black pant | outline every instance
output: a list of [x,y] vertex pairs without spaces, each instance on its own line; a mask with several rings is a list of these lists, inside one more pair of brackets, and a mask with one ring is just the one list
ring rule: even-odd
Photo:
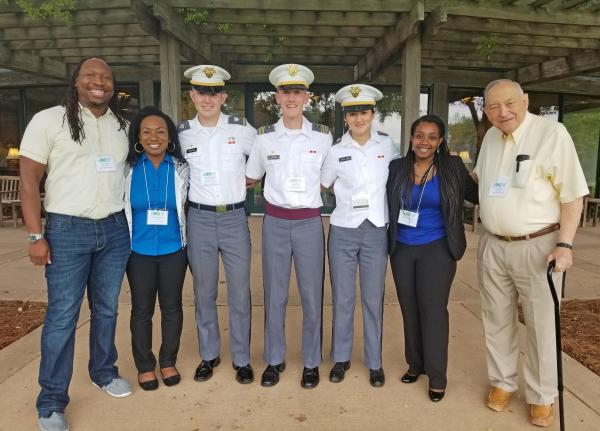
[[451,257],[445,237],[427,244],[421,245],[407,245],[398,243],[390,260],[397,293],[403,315],[405,342],[405,355],[410,374],[415,375],[425,373],[429,379],[429,387],[435,389],[445,389],[447,383],[448,339],[449,325],[447,308],[450,289],[456,270],[456,261]]
[[132,308],[130,324],[133,355],[136,367],[140,373],[148,372],[154,370],[156,366],[156,359],[152,351],[152,320],[155,308],[157,293],[161,312],[161,326],[162,340],[159,355],[159,363],[161,368],[165,368],[175,366],[179,347],[183,321],[182,300],[182,291],[187,265],[187,251],[183,249],[171,254],[156,256],[148,256],[132,252],[127,267],[127,275],[131,290],[132,298]]

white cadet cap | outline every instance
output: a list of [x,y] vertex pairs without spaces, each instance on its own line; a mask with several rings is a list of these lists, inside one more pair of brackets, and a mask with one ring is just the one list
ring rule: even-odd
[[351,84],[340,89],[335,96],[335,101],[341,104],[344,111],[362,111],[367,110],[374,106],[376,102],[383,98],[383,94],[375,88],[371,86],[363,84]]
[[206,90],[211,91],[211,89],[216,92],[221,91],[225,85],[225,81],[231,78],[230,74],[224,69],[220,67],[212,65],[199,65],[189,68],[184,72],[184,76],[190,79],[190,84],[196,89],[200,91]]
[[277,88],[283,87],[287,89],[291,89],[295,88],[300,89],[308,89],[309,85],[314,81],[314,75],[312,71],[306,67],[298,64],[286,64],[275,67],[269,74],[269,81]]

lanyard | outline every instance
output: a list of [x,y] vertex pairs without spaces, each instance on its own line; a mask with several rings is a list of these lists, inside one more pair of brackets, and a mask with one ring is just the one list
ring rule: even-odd
[[[147,177],[145,165],[144,161],[142,161],[142,167],[143,165],[145,184],[148,203],[148,210],[152,209],[151,208],[149,195],[149,191],[147,181]],[[167,194],[168,190],[169,178],[169,174],[170,166],[168,162],[167,164],[167,174],[166,178],[165,195],[165,200],[164,209],[166,212],[167,208],[167,199],[168,195]]]
[[[418,204],[415,212],[418,213],[420,208],[421,203],[428,180],[429,174],[431,171],[432,175],[432,180],[433,178],[433,162],[428,168],[426,172],[425,171],[425,176],[423,180],[423,186],[422,186]],[[402,198],[401,200],[401,210],[405,209],[404,208],[404,203]]]

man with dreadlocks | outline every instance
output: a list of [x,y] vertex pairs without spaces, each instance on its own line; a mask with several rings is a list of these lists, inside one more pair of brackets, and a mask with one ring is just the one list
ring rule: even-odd
[[[37,113],[27,127],[21,145],[21,195],[24,218],[28,229],[29,257],[33,264],[45,266],[48,292],[48,306],[41,338],[41,359],[39,375],[41,390],[36,403],[41,430],[69,430],[63,413],[69,401],[68,388],[72,375],[76,324],[86,287],[91,312],[89,374],[94,385],[115,398],[131,395],[131,385],[120,377],[116,365],[117,353],[114,341],[119,293],[130,249],[128,227],[124,212],[124,163],[128,152],[127,121],[118,113],[113,73],[105,62],[94,57],[80,62],[67,85],[64,104]],[[47,213],[46,226],[42,231],[39,187],[44,173],[48,173],[44,206]]]

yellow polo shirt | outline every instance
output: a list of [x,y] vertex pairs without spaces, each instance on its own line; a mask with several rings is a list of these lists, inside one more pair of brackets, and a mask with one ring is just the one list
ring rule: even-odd
[[[479,196],[481,221],[486,230],[497,235],[519,236],[533,233],[560,221],[561,204],[570,202],[589,193],[588,187],[572,140],[565,127],[561,124],[527,112],[523,122],[507,140],[498,128],[492,127],[485,135],[474,172],[479,177]],[[522,161],[517,172],[517,155],[530,157],[528,161]],[[504,194],[501,185],[505,181]],[[493,182],[497,186],[492,190]]]
[[[128,152],[127,130],[119,130],[119,123],[110,109],[101,117],[97,119],[88,109],[79,105],[85,136],[81,143],[72,141],[64,107],[58,106],[41,111],[34,116],[26,128],[20,147],[20,155],[46,165],[48,174],[45,186],[44,208],[48,212],[95,219],[103,218],[124,208],[124,165]],[[98,156],[112,156],[115,170],[102,172],[97,169],[97,160]]]

